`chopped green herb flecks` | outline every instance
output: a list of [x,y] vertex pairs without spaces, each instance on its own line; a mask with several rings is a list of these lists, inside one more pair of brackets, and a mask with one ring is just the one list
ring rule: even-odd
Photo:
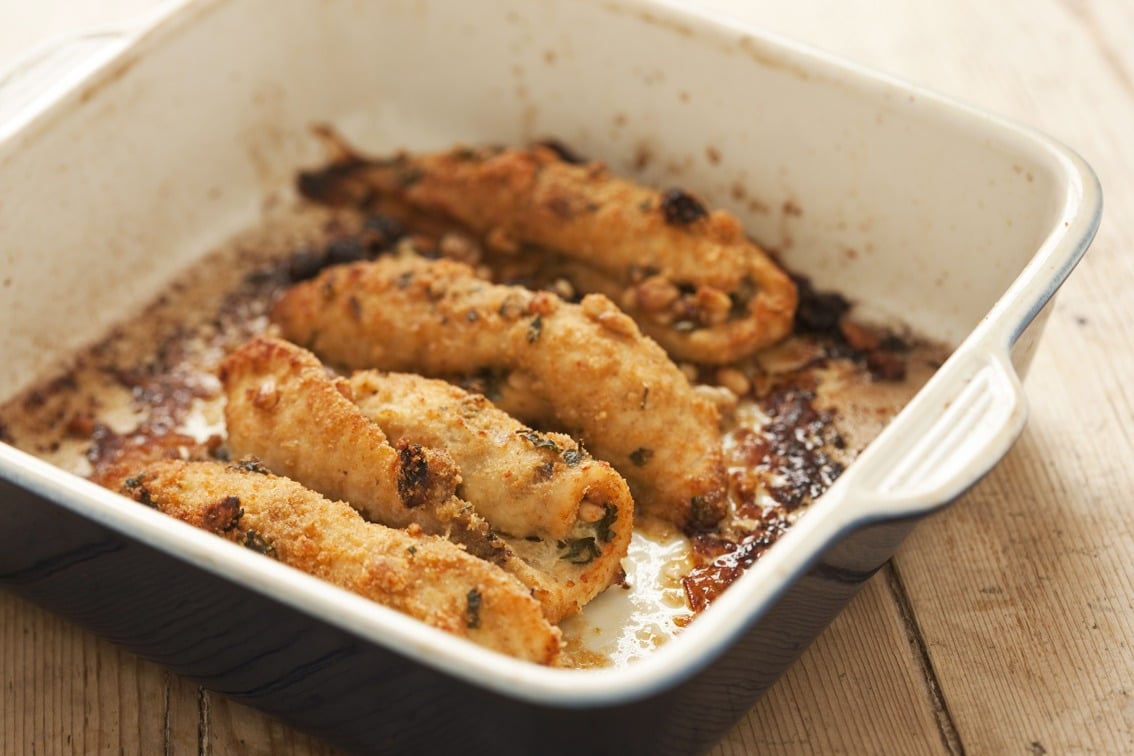
[[559,446],[551,439],[542,434],[537,431],[529,429],[517,431],[517,434],[531,443],[536,448],[543,448],[551,450],[557,453],[560,451]]
[[144,485],[144,475],[139,475],[125,479],[122,491],[138,502],[144,505],[155,509],[157,504],[153,501],[151,493]]
[[539,340],[543,328],[542,317],[537,313],[530,323],[528,328],[527,339],[528,343],[534,343]]
[[466,624],[469,629],[474,629],[479,627],[480,621],[480,610],[482,603],[482,596],[476,588],[471,588],[467,594],[466,601]]
[[229,465],[230,469],[266,475],[270,473],[269,469],[258,460],[254,458],[248,458]]
[[562,457],[565,463],[570,467],[578,465],[583,459],[583,452],[578,449],[573,449],[569,448],[562,451]]
[[248,548],[259,553],[271,556],[275,553],[274,547],[269,540],[254,530],[251,529],[245,532],[242,544]]
[[593,536],[565,541],[560,541],[556,544],[566,552],[560,556],[572,564],[579,565],[588,564],[601,555],[601,550]]
[[604,505],[604,516],[595,524],[595,531],[598,538],[603,542],[608,542],[612,539],[614,534],[612,528],[617,519],[618,511],[617,507],[609,503]]

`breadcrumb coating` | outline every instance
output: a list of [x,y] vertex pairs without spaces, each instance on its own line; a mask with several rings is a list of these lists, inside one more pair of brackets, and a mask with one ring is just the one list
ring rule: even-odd
[[449,541],[422,533],[419,527],[400,530],[366,522],[349,504],[328,499],[290,479],[271,474],[255,462],[228,464],[216,461],[165,460],[146,466],[124,482],[121,493],[174,517],[477,644],[524,660],[554,665],[560,650],[560,632],[548,622],[524,585],[498,567],[473,556]]
[[737,218],[726,211],[708,209],[697,197],[679,187],[660,191],[611,175],[601,163],[577,163],[565,160],[561,152],[544,145],[515,148],[460,147],[436,153],[401,153],[387,159],[364,159],[340,141],[333,144],[340,158],[326,169],[301,175],[300,188],[308,197],[325,202],[371,208],[422,225],[438,220],[459,226],[493,250],[517,254],[553,253],[568,261],[562,270],[579,291],[608,295],[676,359],[713,364],[732,363],[782,339],[790,333],[799,296],[791,278],[745,234]]
[[501,409],[536,428],[554,428],[578,437],[595,457],[609,462],[629,482],[638,511],[653,514],[690,530],[713,526],[724,513],[726,477],[722,460],[718,408],[698,393],[657,343],[641,334],[634,322],[603,295],[589,295],[578,305],[564,302],[553,294],[491,283],[478,277],[470,267],[450,260],[428,260],[411,253],[329,269],[287,290],[273,308],[272,317],[284,336],[339,368],[392,370],[474,383]]

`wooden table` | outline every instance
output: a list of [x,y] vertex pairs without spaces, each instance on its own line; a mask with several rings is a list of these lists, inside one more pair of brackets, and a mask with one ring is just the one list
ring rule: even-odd
[[[700,0],[757,24],[1034,125],[1079,150],[1101,176],[1108,209],[1096,243],[1061,293],[1026,384],[1033,411],[1028,427],[1011,453],[979,486],[953,507],[924,523],[818,641],[715,750],[714,754],[879,753],[1065,754],[1134,752],[1134,463],[1134,104],[1134,4],[1128,0],[878,0],[852,4],[837,0]],[[0,591],[0,753],[330,753],[327,747],[112,646],[7,593]],[[0,65],[43,38],[152,6],[155,0],[0,0]]]

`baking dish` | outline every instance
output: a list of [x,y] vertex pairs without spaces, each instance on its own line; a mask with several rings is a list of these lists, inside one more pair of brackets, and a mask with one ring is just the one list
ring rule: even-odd
[[1042,325],[1039,313],[1082,254],[1097,224],[1100,199],[1094,178],[1075,156],[1035,134],[764,35],[674,6],[634,3],[508,4],[227,1],[186,4],[161,22],[113,39],[87,70],[0,123],[4,288],[0,397],[9,395],[136,308],[189,261],[256,219],[264,201],[286,199],[295,169],[321,158],[308,126],[326,120],[369,149],[440,146],[459,141],[515,142],[550,133],[647,181],[679,180],[739,214],[749,230],[822,285],[836,287],[877,312],[957,347],[932,382],[799,524],[683,636],[632,667],[583,673],[536,669],[474,649],[260,559],[215,548],[212,541],[6,447],[0,448],[3,482],[0,575],[14,589],[177,671],[353,749],[483,751],[682,752],[704,750],[764,690],[892,551],[916,519],[954,499],[1003,455],[1025,422],[1018,376]]

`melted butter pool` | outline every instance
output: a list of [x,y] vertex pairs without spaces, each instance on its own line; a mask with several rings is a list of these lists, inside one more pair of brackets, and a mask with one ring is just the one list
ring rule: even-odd
[[624,585],[614,585],[591,602],[582,612],[563,621],[560,626],[566,639],[568,667],[623,666],[650,654],[661,645],[675,637],[692,617],[681,580],[692,566],[690,542],[679,533],[665,527],[642,527],[635,530],[623,566],[626,572]]

